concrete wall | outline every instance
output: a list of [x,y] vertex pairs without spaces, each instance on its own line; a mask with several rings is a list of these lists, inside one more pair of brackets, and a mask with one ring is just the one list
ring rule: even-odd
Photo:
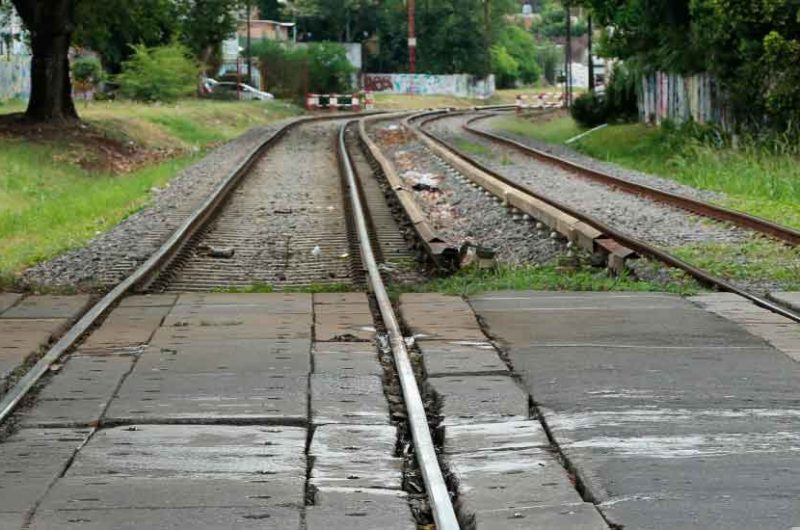
[[677,122],[684,122],[691,119],[699,123],[713,123],[728,128],[731,124],[730,114],[724,100],[724,95],[712,77],[706,73],[687,76],[663,73],[657,73],[642,78],[642,90],[639,96],[639,106],[640,116],[643,121],[659,123],[667,119]]
[[495,80],[493,74],[485,80],[478,79],[474,76],[464,74],[450,75],[416,74],[364,74],[364,86],[365,90],[376,92],[388,92],[398,94],[443,95],[484,99],[492,96],[495,92]]
[[28,99],[30,88],[30,57],[26,56],[18,56],[12,55],[10,58],[6,56],[0,57],[0,100],[4,100],[14,98]]

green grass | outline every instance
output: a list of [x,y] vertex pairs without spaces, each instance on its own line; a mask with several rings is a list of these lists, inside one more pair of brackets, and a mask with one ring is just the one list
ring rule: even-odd
[[42,164],[42,160],[50,160],[53,154],[53,148],[30,145],[11,145],[3,141],[0,145],[0,158],[3,162],[4,171],[0,175],[0,273],[6,276],[29,265],[80,245],[97,234],[109,228],[148,202],[150,188],[162,186],[179,171],[197,159],[197,156],[185,156],[120,177],[91,175],[67,164]]
[[581,291],[627,291],[650,292],[670,292],[686,295],[695,294],[699,289],[693,282],[677,282],[664,285],[638,280],[627,276],[611,277],[604,271],[586,268],[571,271],[548,265],[549,266],[501,267],[489,270],[465,270],[448,277],[435,279],[421,284],[396,286],[392,287],[393,297],[405,292],[438,292],[446,294],[468,296],[490,291],[505,290]]
[[[19,271],[36,263],[82,245],[99,233],[111,227],[149,202],[152,188],[163,186],[181,170],[196,160],[211,146],[234,137],[251,127],[298,113],[298,108],[283,103],[199,101],[191,100],[172,105],[146,105],[128,102],[91,104],[87,110],[81,104],[79,111],[88,123],[108,136],[134,143],[139,151],[161,153],[144,160],[151,164],[122,175],[83,169],[77,162],[81,153],[97,154],[93,146],[77,144],[74,134],[62,140],[51,135],[38,143],[27,138],[0,137],[0,272],[0,282],[7,285]],[[25,107],[17,101],[0,106],[0,112],[20,112]],[[163,152],[169,153],[171,159],[164,161]]]
[[494,154],[491,149],[485,145],[471,142],[463,138],[459,138],[454,141],[456,147],[465,153],[490,157]]
[[493,127],[499,128],[508,132],[550,143],[562,143],[569,139],[574,137],[586,130],[575,123],[572,119],[566,118],[554,119],[547,121],[530,121],[525,119],[514,117],[496,118],[491,121]]
[[[791,155],[777,155],[756,149],[718,149],[684,137],[679,137],[680,133],[638,124],[611,125],[572,144],[573,148],[590,156],[641,171],[661,176],[701,189],[723,192],[728,198],[719,202],[723,205],[800,229],[800,159]],[[560,143],[582,131],[571,118],[562,118],[541,124],[529,122],[515,117],[493,122],[506,131],[553,143]]]
[[671,249],[677,256],[718,276],[731,280],[743,280],[751,282],[777,282],[786,290],[800,290],[800,248],[786,245],[764,238],[758,238],[745,243],[698,243]]

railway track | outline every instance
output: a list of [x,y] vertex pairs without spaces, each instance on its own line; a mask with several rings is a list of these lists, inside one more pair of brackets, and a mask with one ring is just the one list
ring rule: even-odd
[[[421,233],[431,236],[420,224],[400,217],[397,209],[387,205],[386,196],[397,192],[373,178],[373,165],[380,168],[360,133],[357,120],[300,118],[276,132],[248,156],[245,162],[225,179],[148,260],[89,309],[0,400],[0,423],[4,422],[50,368],[91,333],[126,295],[138,292],[198,292],[263,283],[282,288],[341,282],[354,286],[368,285],[373,297],[378,329],[385,329],[400,386],[419,471],[423,479],[432,516],[440,529],[458,529],[455,512],[437,457],[421,394],[402,332],[381,276],[383,265],[392,260],[414,260],[420,250],[431,248],[427,241],[418,242],[413,249],[408,242]],[[312,145],[299,145],[294,136],[311,128]],[[288,166],[275,161],[283,157],[295,163]],[[293,183],[286,173],[291,170],[298,176]],[[415,229],[402,232],[400,223]],[[290,186],[276,186],[275,182],[288,182]]]
[[[435,121],[479,111],[444,113],[440,111],[422,113],[406,118],[402,123],[417,135],[434,153],[509,206],[516,208],[543,222],[589,252],[607,254],[610,268],[619,271],[624,267],[624,261],[639,255],[650,257],[661,263],[684,271],[704,285],[721,291],[735,293],[761,307],[800,323],[800,314],[793,309],[775,302],[768,297],[739,286],[734,282],[717,276],[676,256],[672,253],[641,237],[637,237],[567,203],[544,194],[488,166],[469,154],[427,130],[425,126]],[[648,199],[717,221],[722,221],[777,239],[785,244],[796,245],[800,234],[796,230],[745,214],[700,201],[629,182],[573,163],[481,130],[479,135],[512,147],[549,164],[556,164],[593,180],[601,180],[605,185],[625,192],[646,195]],[[477,117],[469,118],[464,126],[471,134],[476,130],[469,125],[488,116],[480,113]]]

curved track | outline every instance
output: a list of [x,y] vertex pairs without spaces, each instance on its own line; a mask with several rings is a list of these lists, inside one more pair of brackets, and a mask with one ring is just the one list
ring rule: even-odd
[[[440,149],[442,154],[451,155],[453,161],[462,161],[491,181],[497,182],[496,186],[487,185],[486,179],[479,183],[497,195],[500,189],[510,190],[546,204],[595,230],[593,248],[611,239],[617,247],[621,246],[670,266],[683,270],[704,285],[723,291],[735,293],[762,307],[796,322],[800,322],[800,314],[761,295],[742,288],[732,282],[714,275],[641,238],[635,237],[593,216],[576,209],[565,202],[542,194],[488,167],[473,157],[425,129],[425,124],[448,117],[476,111],[462,111],[455,113],[444,113],[438,111],[418,114],[406,119],[404,123],[431,147]],[[658,196],[669,195],[669,201],[681,201],[684,206],[672,205],[694,213],[699,210],[708,217],[716,220],[714,210],[723,210],[727,221],[760,233],[770,235],[790,244],[795,244],[798,234],[794,230],[744,214],[673,194],[665,194],[659,191]],[[560,164],[584,175],[582,167],[544,152],[548,162]],[[568,230],[558,230],[568,237],[576,237]],[[614,187],[624,188],[623,183],[619,182]],[[607,174],[604,178],[620,180]],[[498,196],[506,202],[509,196]],[[519,149],[529,149],[520,145]],[[478,118],[487,117],[479,114]],[[632,187],[625,190],[632,192]]]

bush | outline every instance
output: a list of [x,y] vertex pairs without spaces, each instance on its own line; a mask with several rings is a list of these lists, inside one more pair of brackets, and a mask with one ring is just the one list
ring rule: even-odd
[[578,123],[586,127],[594,127],[606,123],[608,116],[607,108],[605,98],[591,93],[586,93],[575,99],[571,108],[571,115]]
[[132,99],[149,102],[175,102],[179,97],[191,95],[196,91],[199,68],[186,47],[176,43],[168,45],[150,48],[143,45],[132,46],[134,53],[130,60],[123,63],[123,72],[117,77],[122,95]]
[[497,84],[499,88],[506,88],[514,86],[515,83],[520,74],[518,62],[512,57],[504,46],[499,45],[495,45],[490,48],[493,70],[497,80]]
[[103,72],[101,64],[97,58],[91,57],[82,57],[73,61],[71,69],[74,82],[79,85],[87,86],[90,88],[95,86],[103,80]]
[[277,96],[302,100],[306,91],[321,93],[342,93],[352,90],[351,77],[355,70],[348,60],[345,48],[337,43],[324,42],[314,43],[304,46],[288,46],[272,41],[263,41],[253,46],[253,52],[259,59],[263,77],[269,91]]
[[588,93],[575,99],[571,111],[573,118],[583,126],[592,127],[611,121],[621,122],[626,121],[635,121],[638,117],[637,94],[637,82],[638,76],[621,64],[614,65],[614,67],[603,95]]
[[607,119],[615,121],[634,121],[638,119],[637,87],[639,79],[639,75],[631,70],[622,63],[616,63],[613,68],[606,87],[605,95],[607,114]]

